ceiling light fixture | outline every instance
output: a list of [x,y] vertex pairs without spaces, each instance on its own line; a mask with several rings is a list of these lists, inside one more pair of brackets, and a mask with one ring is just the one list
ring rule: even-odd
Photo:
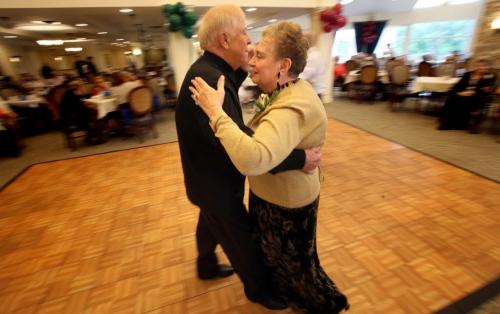
[[132,54],[135,55],[142,55],[142,51],[141,49],[136,47],[137,48],[133,48],[132,50]]
[[257,10],[257,8],[253,7],[254,8],[248,8],[244,10],[247,12],[253,12]]
[[20,57],[18,56],[11,56],[13,57],[9,57],[9,61],[15,63],[20,62]]
[[493,20],[491,24],[491,29],[496,30],[500,30],[500,18],[497,18]]
[[43,46],[48,46],[63,45],[64,43],[64,41],[62,40],[36,40],[37,44]]
[[64,49],[65,51],[70,52],[79,52],[83,50],[83,48],[81,47],[68,47]]
[[5,35],[7,36],[3,36],[3,38],[9,39],[18,38],[18,36],[12,35]]
[[133,9],[127,8],[123,8],[125,9],[120,9],[119,12],[124,13],[129,13],[134,11]]
[[254,28],[254,26],[247,26],[247,30],[250,30]]
[[104,31],[103,32],[99,32],[96,34],[100,35],[104,35],[109,33]]
[[32,24],[20,24],[15,27],[15,29],[31,31],[60,31],[71,30],[74,28],[72,27],[67,25],[50,23],[40,22],[42,23],[34,23],[37,21],[33,21]]
[[77,23],[79,24],[75,24],[75,26],[80,27],[85,27],[89,25],[86,23]]
[[63,59],[63,57],[54,57],[54,60],[57,61],[62,61]]
[[116,39],[116,41],[124,41],[124,39],[123,38],[120,38]]
[[198,38],[198,34],[195,34],[191,37],[194,38]]
[[73,43],[84,42],[93,41],[94,39],[81,38],[77,38],[77,39],[68,40],[64,40],[65,43]]
[[267,21],[270,23],[274,23],[278,21],[278,20],[274,18]]

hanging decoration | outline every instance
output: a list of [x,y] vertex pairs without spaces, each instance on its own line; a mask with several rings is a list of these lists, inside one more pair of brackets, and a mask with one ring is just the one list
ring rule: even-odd
[[185,38],[190,38],[193,36],[194,32],[193,28],[198,18],[195,14],[191,12],[186,10],[185,5],[179,2],[175,4],[166,4],[162,6],[162,11],[164,15],[169,21],[168,30],[174,32],[181,31]]
[[345,16],[341,14],[342,12],[342,4],[338,3],[330,8],[324,10],[320,12],[320,20],[322,21],[323,31],[327,33],[345,26],[347,22],[347,20]]
[[377,39],[375,22],[373,21],[368,21],[362,24],[362,32],[361,39],[363,44],[368,44],[372,43]]

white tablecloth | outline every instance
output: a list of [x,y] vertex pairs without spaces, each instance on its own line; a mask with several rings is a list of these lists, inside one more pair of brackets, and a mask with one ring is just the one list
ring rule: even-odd
[[417,93],[425,91],[430,92],[446,92],[456,84],[459,80],[459,78],[449,77],[429,77],[421,76],[423,77],[418,77],[414,80],[412,88],[412,93]]
[[[357,71],[350,71],[346,77],[345,81],[345,85],[346,84],[352,83],[359,80],[360,74],[360,70],[355,70]],[[389,77],[387,71],[383,70],[379,70],[377,74],[377,79],[384,84],[389,84],[390,82]]]
[[101,96],[96,96],[98,97],[94,97],[87,99],[83,100],[87,103],[95,106],[97,110],[98,113],[97,118],[100,119],[104,117],[109,113],[117,110],[118,108],[117,98],[105,98]]
[[38,108],[40,103],[44,103],[45,101],[44,99],[36,95],[27,95],[25,99],[23,99],[18,96],[12,96],[8,98],[7,103],[12,106]]

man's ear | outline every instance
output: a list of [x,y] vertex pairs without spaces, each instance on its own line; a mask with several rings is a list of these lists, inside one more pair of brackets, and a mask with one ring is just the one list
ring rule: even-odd
[[222,47],[223,49],[227,49],[229,48],[228,37],[226,33],[222,32],[221,32],[217,34],[217,41],[221,48]]

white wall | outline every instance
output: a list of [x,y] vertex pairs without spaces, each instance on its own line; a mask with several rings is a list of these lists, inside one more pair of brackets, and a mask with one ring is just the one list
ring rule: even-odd
[[[19,74],[24,73],[31,73],[39,76],[39,72],[42,66],[41,62],[38,55],[36,51],[28,47],[20,46],[13,46],[0,43],[0,65],[4,74],[15,77]],[[21,58],[20,62],[10,62],[9,58],[13,56],[18,56]]]

